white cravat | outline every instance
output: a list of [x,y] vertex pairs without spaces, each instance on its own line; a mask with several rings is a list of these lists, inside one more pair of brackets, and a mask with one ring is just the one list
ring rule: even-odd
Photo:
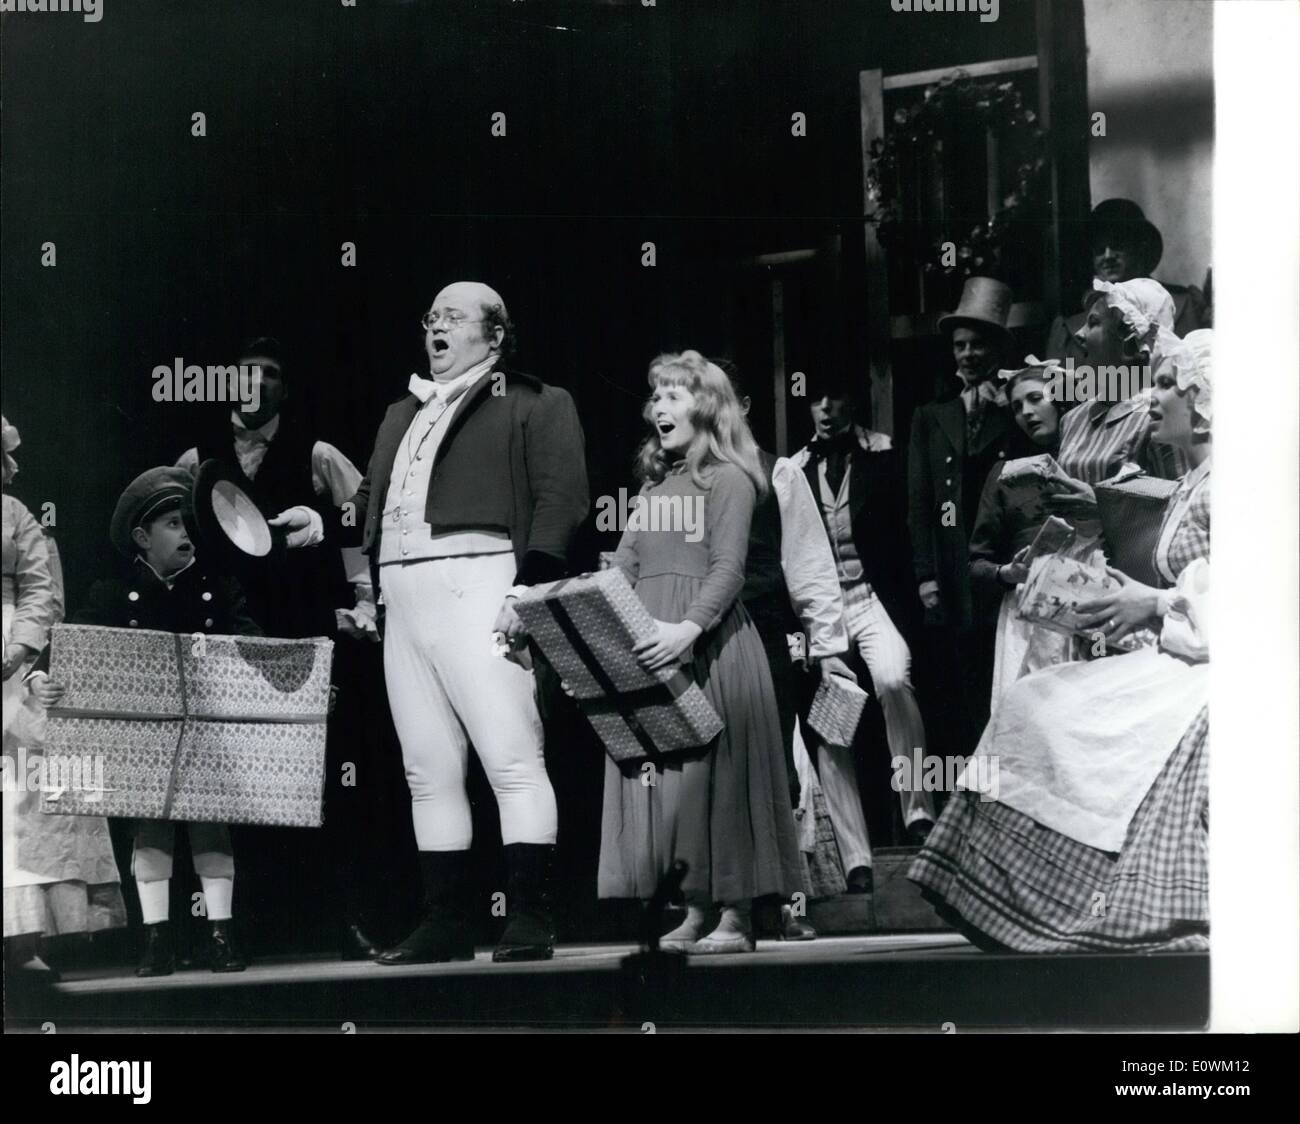
[[984,406],[991,405],[1001,407],[1007,406],[1008,400],[1004,389],[993,384],[992,380],[986,379],[977,384],[964,386],[961,395],[967,414],[976,409],[979,402]]
[[241,469],[250,480],[254,479],[279,428],[280,418],[278,413],[263,425],[254,429],[249,429],[236,411],[232,414],[234,449]]
[[444,381],[423,378],[412,372],[408,384],[408,391],[419,399],[421,403],[426,405],[434,398],[439,405],[457,396],[462,389],[475,381],[494,366],[500,356],[493,354],[453,379]]

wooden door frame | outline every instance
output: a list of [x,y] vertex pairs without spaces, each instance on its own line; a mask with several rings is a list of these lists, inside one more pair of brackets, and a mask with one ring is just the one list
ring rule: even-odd
[[[884,92],[888,90],[929,85],[959,69],[976,78],[1037,69],[1040,119],[1049,136],[1050,221],[1045,226],[1043,300],[1048,311],[1070,309],[1090,278],[1085,220],[1090,208],[1087,87],[1083,0],[1035,0],[1037,51],[1035,55],[887,76],[878,68],[859,72],[859,94],[865,216],[874,207],[867,193],[871,143],[885,136]],[[864,221],[865,259],[865,325],[873,428],[894,436],[895,422],[890,346],[896,334],[927,334],[925,316],[914,327],[894,324],[889,307],[887,262],[874,225]]]

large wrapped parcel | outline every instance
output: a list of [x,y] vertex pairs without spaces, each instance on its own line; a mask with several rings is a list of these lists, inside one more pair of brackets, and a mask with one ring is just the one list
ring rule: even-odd
[[582,710],[615,762],[642,761],[707,745],[722,729],[724,724],[685,669],[674,666],[650,673],[641,667],[633,653],[635,643],[654,634],[656,625],[619,568],[532,587],[516,601],[516,610],[550,664],[572,690]]
[[57,624],[53,630],[50,675],[68,686],[60,705],[50,709],[46,753],[56,763],[78,762],[83,783],[46,787],[41,810],[52,813],[291,826],[321,825],[332,642],[324,638],[294,640],[245,636],[187,635],[147,630]]
[[[1021,618],[1053,631],[1095,640],[1098,634],[1084,627],[1078,609],[1079,605],[1113,593],[1119,588],[1119,583],[1104,570],[1067,556],[1052,554],[1038,557],[1031,564],[1028,580],[1019,588],[1018,613]],[[1107,647],[1122,651],[1134,651],[1155,643],[1156,637],[1149,629],[1142,629],[1127,634]]]

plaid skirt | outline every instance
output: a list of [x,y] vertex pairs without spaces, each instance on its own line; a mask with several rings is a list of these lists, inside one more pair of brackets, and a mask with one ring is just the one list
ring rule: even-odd
[[908,873],[937,911],[982,948],[1040,952],[1076,951],[1137,952],[1208,949],[1208,714],[1203,708],[1154,782],[1129,825],[1122,850],[1116,854],[1092,848],[1052,830],[998,802],[982,803],[977,795],[961,791],[951,800]]

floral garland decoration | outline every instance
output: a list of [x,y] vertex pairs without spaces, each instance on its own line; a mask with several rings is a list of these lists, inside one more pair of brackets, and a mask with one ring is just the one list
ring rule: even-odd
[[[1002,248],[1011,223],[1036,216],[1043,206],[1041,187],[1048,160],[1045,134],[1035,113],[1012,82],[977,82],[960,69],[925,90],[923,101],[912,107],[896,110],[888,136],[872,140],[867,178],[868,195],[877,210],[866,218],[876,226],[879,240],[886,250],[919,251],[927,271],[951,271],[940,262],[944,242],[956,241],[956,269],[963,277],[1000,269]],[[916,237],[910,237],[898,188],[900,160],[905,150],[913,151],[923,145],[935,145],[953,130],[953,121],[962,121],[990,131],[1018,155],[1010,192],[1003,195],[1003,206],[984,223],[973,226],[964,240],[931,237],[928,245],[916,245]]]

